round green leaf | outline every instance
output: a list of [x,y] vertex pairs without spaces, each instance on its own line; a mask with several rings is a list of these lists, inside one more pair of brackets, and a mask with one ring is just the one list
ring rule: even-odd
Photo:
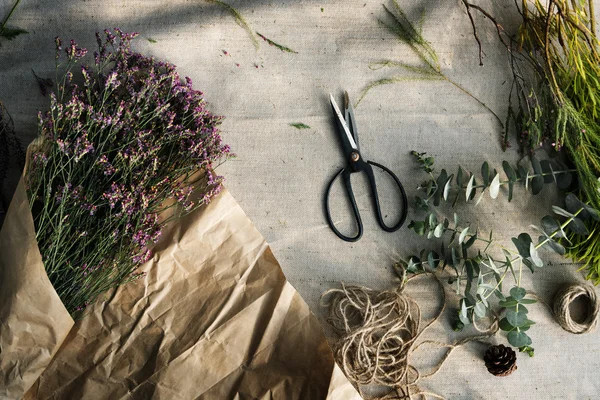
[[524,298],[526,294],[526,290],[524,288],[520,287],[514,287],[510,289],[510,294],[512,298],[518,301]]
[[514,330],[508,333],[508,341],[512,346],[517,347],[527,346],[531,344],[532,342],[530,337],[526,334],[517,330]]
[[577,234],[586,236],[589,235],[589,231],[582,220],[576,217],[567,225],[568,229]]
[[528,320],[527,318],[527,314],[525,313],[517,312],[510,310],[506,312],[506,318],[511,325],[515,327],[519,327],[523,325]]
[[515,327],[510,324],[507,319],[508,318],[502,318],[499,322],[499,328],[504,331],[508,331],[506,332],[513,330]]

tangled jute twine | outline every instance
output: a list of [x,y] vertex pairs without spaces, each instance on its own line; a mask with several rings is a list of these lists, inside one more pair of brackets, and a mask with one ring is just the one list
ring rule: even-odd
[[[554,315],[557,321],[563,329],[569,332],[577,334],[587,333],[593,330],[597,324],[600,312],[600,300],[596,294],[595,290],[592,286],[584,284],[574,284],[565,287],[558,292],[555,297],[552,309]],[[585,300],[586,308],[585,316],[581,322],[577,322],[572,319],[571,314],[570,305],[580,296]]]
[[[429,340],[424,340],[417,344],[418,338],[435,322],[439,319],[445,308],[445,296],[443,284],[435,275],[427,275],[435,277],[439,287],[441,305],[434,317],[421,328],[421,311],[419,305],[404,292],[407,283],[421,274],[407,279],[404,275],[400,285],[396,290],[378,291],[360,286],[350,286],[342,284],[342,289],[330,289],[322,295],[322,305],[328,306],[330,311],[329,322],[342,336],[334,348],[336,359],[348,378],[355,383],[360,392],[362,385],[382,385],[392,389],[392,397],[387,396],[384,398],[411,399],[416,396],[445,399],[438,394],[422,391],[417,387],[418,380],[435,375],[454,349],[468,342],[488,338],[498,330],[497,318],[488,330],[479,335],[460,340],[450,344]],[[411,355],[424,345],[430,345],[448,349],[441,359],[429,372],[422,374],[410,361]]]

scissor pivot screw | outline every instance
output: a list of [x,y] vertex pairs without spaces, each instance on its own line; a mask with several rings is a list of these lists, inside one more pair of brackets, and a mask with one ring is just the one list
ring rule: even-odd
[[350,157],[353,162],[355,162],[359,160],[360,159],[360,155],[356,152],[352,152]]

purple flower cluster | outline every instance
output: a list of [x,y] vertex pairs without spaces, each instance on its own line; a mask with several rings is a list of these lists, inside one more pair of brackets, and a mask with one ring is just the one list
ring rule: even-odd
[[213,166],[230,155],[230,147],[222,143],[218,128],[221,118],[208,112],[202,93],[193,88],[191,78],[181,79],[174,65],[134,52],[129,44],[136,35],[116,30],[96,34],[98,49],[94,54],[94,65],[77,65],[87,52],[73,41],[64,50],[67,62],[62,64],[62,40],[56,39],[57,65],[67,67],[55,93],[50,96],[50,111],[39,115],[40,146],[35,152],[26,178],[40,247],[50,279],[69,310],[75,312],[108,288],[140,277],[134,270],[152,257],[152,247],[158,241],[165,223],[209,202],[220,191],[223,178],[213,173]]

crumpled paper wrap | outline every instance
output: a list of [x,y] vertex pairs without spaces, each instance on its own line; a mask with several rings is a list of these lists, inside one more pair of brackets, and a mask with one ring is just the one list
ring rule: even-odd
[[35,240],[35,232],[22,181],[9,210],[0,237],[0,398],[57,399],[351,399],[360,397],[338,368],[318,322],[298,293],[286,280],[268,245],[230,194],[225,190],[206,207],[189,215],[167,229],[155,249],[155,257],[141,268],[147,273],[143,279],[123,286],[105,295],[88,308],[85,316],[74,323],[48,281]]

